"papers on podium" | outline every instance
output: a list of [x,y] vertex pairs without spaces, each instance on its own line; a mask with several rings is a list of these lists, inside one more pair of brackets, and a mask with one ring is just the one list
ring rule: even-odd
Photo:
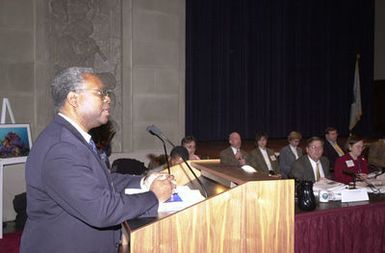
[[[178,211],[188,207],[205,199],[201,194],[199,190],[192,190],[187,186],[177,186],[177,187],[174,194],[172,195],[170,199],[163,203],[159,203],[158,213],[170,213]],[[126,188],[125,190],[125,194],[134,194],[139,193],[146,192],[146,190],[140,189]]]

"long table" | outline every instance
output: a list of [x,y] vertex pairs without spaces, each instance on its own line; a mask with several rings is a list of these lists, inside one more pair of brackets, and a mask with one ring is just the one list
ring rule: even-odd
[[[309,212],[304,212],[296,208],[295,213],[295,227],[294,246],[295,252],[302,252],[306,253],[321,252],[385,252],[385,194],[375,195],[370,194],[370,201],[343,203],[339,202],[317,203],[316,210]],[[206,187],[210,195],[214,195],[227,189],[228,188],[211,180],[203,176],[209,174],[238,184],[242,184],[248,181],[269,180],[277,179],[264,175],[255,173],[251,174],[245,172],[239,168],[226,166],[222,166],[217,162],[206,162],[202,161],[198,163],[192,163],[192,166],[201,170],[202,174],[201,179]],[[137,229],[156,220],[157,218],[150,218],[148,219],[137,219],[129,221],[125,224],[128,230],[133,229]],[[191,182],[192,187],[198,188],[198,184]]]
[[[335,252],[385,252],[385,194],[369,194],[370,201],[343,203],[339,201],[324,203],[318,203],[315,210],[310,212],[306,212],[299,210],[296,204],[295,217],[295,252],[301,253],[326,252],[330,253]],[[258,173],[250,174],[245,172],[238,167],[222,166],[219,161],[213,162],[207,162],[201,161],[193,164],[193,166],[202,170],[233,182],[239,184],[252,180],[270,180],[274,178]]]
[[309,212],[302,212],[296,209],[295,222],[295,252],[301,253],[326,252],[331,253],[336,252],[385,252],[385,198],[384,194],[378,195],[369,194],[370,201],[344,203],[338,202],[318,203],[316,210]]

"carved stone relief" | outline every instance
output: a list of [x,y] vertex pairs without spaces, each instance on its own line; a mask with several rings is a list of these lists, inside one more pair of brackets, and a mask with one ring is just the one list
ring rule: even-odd
[[[120,94],[121,88],[121,0],[51,0],[47,2],[49,9],[49,40],[49,60],[51,68],[52,77],[57,73],[63,69],[72,66],[92,67],[96,69],[105,83],[108,87],[114,89],[113,106],[112,117],[118,127],[121,126],[121,98]],[[115,151],[119,151],[121,147],[119,141],[114,141],[114,147]],[[115,139],[120,137],[119,130]]]

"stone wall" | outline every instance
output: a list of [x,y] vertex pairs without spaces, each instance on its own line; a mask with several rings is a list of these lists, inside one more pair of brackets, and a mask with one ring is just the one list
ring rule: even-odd
[[[65,67],[74,65],[91,66],[99,72],[104,72],[105,80],[115,89],[114,106],[112,116],[117,125],[118,131],[113,140],[113,152],[144,155],[148,152],[162,152],[161,143],[144,130],[149,124],[156,124],[173,141],[177,144],[184,134],[185,36],[185,0],[7,0],[0,0],[0,98],[8,97],[17,123],[30,123],[33,140],[44,129],[52,118],[54,110],[50,96],[50,83],[56,72]],[[24,168],[21,164],[4,168],[4,220],[12,220],[15,216],[12,205],[12,200],[14,195],[25,191]]]

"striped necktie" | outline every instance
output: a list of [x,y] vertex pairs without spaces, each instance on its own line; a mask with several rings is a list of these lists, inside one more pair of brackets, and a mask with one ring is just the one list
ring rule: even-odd
[[341,149],[337,143],[336,144],[335,142],[334,147],[337,152],[339,156],[343,156],[344,155],[344,151]]
[[99,154],[95,144],[93,140],[91,138],[89,142],[90,143],[88,143],[94,153],[99,156]]
[[319,180],[321,176],[320,175],[320,171],[319,162],[316,162],[316,176],[315,180],[316,182],[319,181]]

